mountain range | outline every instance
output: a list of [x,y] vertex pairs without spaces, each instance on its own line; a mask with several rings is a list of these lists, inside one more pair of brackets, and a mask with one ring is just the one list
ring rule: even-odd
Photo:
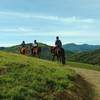
[[88,51],[92,51],[100,48],[100,45],[94,45],[82,44],[78,45],[73,43],[71,43],[63,45],[63,47],[66,51],[67,50],[74,52],[79,52]]
[[[65,50],[65,51],[78,52],[89,51],[93,51],[100,48],[100,45],[96,45],[82,44],[78,45],[80,44],[70,43],[68,44],[64,44],[63,47]],[[15,51],[14,52],[21,46],[19,45],[15,45],[17,46],[7,47],[0,47],[0,50]],[[49,47],[51,46],[41,43],[39,43],[39,46],[42,47]],[[27,46],[28,46],[29,48],[29,45],[32,43],[27,44]]]
[[95,49],[97,50],[84,52],[78,53],[77,53],[71,56],[70,60],[76,62],[78,62],[92,64],[96,65],[96,64],[100,65],[100,49]]

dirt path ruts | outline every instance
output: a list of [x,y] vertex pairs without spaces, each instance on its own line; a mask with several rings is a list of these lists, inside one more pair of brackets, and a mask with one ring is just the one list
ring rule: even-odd
[[93,86],[94,87],[92,87],[95,92],[93,93],[95,93],[94,96],[94,100],[100,100],[100,72],[98,71],[91,70],[79,68],[75,68],[71,67],[71,69],[73,69],[79,74],[88,82]]

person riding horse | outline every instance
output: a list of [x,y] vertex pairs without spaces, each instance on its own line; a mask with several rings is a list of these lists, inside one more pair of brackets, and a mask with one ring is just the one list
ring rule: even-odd
[[54,58],[57,57],[57,60],[63,63],[64,65],[65,63],[65,52],[63,48],[62,47],[62,43],[58,36],[57,35],[55,43],[55,47],[51,47],[51,52],[53,55],[53,59],[52,60],[56,59]]
[[22,45],[21,43],[22,48],[25,47],[26,43],[25,45],[25,41],[22,41]]
[[58,35],[56,38],[55,45],[56,47],[61,48],[62,48],[62,44],[61,39],[60,41]]
[[20,52],[21,54],[26,55],[27,54],[27,50],[26,46],[25,41],[22,41]]
[[34,40],[34,44],[32,44],[33,48],[37,48],[38,46],[38,44],[36,40]]
[[38,43],[35,39],[34,42],[32,45],[32,50],[31,48],[32,51],[32,55],[36,57],[40,57],[41,48],[39,46],[38,48]]

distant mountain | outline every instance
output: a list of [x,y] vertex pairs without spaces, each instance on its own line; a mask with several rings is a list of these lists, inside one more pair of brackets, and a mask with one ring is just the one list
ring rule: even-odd
[[100,45],[91,45],[85,44],[79,45],[72,43],[68,44],[63,45],[64,49],[67,50],[74,52],[79,52],[88,51],[92,51],[100,48]]
[[4,50],[6,48],[4,47],[0,47],[0,50]]
[[97,50],[85,52],[78,53],[73,55],[70,59],[72,61],[79,62],[92,64],[96,64],[100,65],[100,49],[97,49]]

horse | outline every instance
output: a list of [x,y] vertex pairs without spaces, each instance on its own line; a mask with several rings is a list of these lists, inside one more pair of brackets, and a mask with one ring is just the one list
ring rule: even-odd
[[53,58],[52,59],[54,62],[55,58],[56,57],[57,57],[57,61],[59,61],[63,64],[65,64],[65,52],[63,48],[56,47],[52,47],[50,48],[52,55],[53,53]]
[[28,51],[27,47],[23,47],[20,49],[20,53],[24,55],[26,55]]
[[34,56],[40,58],[41,48],[42,47],[33,47],[32,49],[31,47],[31,52],[32,56]]

